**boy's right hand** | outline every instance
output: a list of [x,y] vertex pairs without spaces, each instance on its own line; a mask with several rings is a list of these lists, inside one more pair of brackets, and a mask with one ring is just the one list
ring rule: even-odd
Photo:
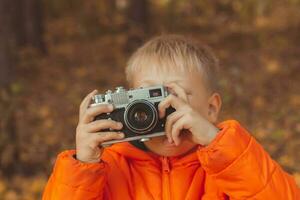
[[111,132],[113,131],[100,132],[104,129],[109,129],[120,130],[122,127],[122,123],[111,120],[104,119],[93,121],[96,116],[102,113],[107,113],[113,111],[113,105],[111,104],[101,105],[93,107],[88,107],[94,95],[97,94],[97,90],[95,90],[90,93],[85,97],[80,106],[79,115],[79,121],[78,125],[76,129],[76,158],[82,162],[91,163],[99,162],[101,159],[101,155],[104,147],[101,147],[101,143],[107,141],[115,139],[121,139],[124,137],[124,133],[120,132]]

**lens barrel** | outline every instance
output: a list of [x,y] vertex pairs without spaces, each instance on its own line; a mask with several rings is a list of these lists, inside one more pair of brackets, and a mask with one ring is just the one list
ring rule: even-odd
[[146,133],[152,130],[155,126],[158,120],[158,114],[156,109],[152,103],[146,100],[138,100],[134,101],[127,105],[124,115],[124,121],[128,128],[132,131],[136,133],[141,134]]

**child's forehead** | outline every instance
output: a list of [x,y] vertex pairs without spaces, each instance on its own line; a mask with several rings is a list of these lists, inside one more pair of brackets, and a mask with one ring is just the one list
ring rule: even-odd
[[183,72],[178,70],[169,70],[171,71],[163,70],[159,70],[149,69],[150,68],[136,71],[133,72],[133,77],[140,82],[152,84],[154,82],[160,81],[163,82],[184,82],[188,80],[188,76],[187,72]]
[[197,85],[202,84],[201,80],[203,79],[197,73],[185,72],[168,71],[163,71],[139,70],[140,71],[135,71],[132,77],[133,77],[133,87],[143,87],[163,84],[172,83],[176,83],[187,90],[188,91],[192,90],[192,87],[197,87]]

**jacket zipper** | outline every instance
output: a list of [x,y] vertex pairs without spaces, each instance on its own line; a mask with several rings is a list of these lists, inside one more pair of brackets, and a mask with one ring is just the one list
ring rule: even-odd
[[169,174],[170,170],[170,165],[168,157],[163,156],[162,159],[162,176],[163,192],[162,190],[163,194],[163,200],[171,200],[170,182],[170,178]]

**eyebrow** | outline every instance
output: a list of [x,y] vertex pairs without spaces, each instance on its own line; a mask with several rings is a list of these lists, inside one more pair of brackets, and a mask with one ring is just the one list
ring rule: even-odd
[[[186,91],[186,93],[190,94],[192,92],[190,91],[192,90],[188,89],[182,85],[178,84]],[[147,81],[147,79],[141,83],[144,83],[142,84],[146,83],[150,84],[153,83],[153,80],[149,79]],[[178,83],[179,82],[183,82],[183,80],[179,79],[175,80],[170,82],[174,83],[172,82]]]
[[[153,83],[154,81],[150,79],[143,81],[141,82],[143,83]],[[178,83],[179,82],[183,82],[183,80],[178,79],[170,82],[173,82]]]

